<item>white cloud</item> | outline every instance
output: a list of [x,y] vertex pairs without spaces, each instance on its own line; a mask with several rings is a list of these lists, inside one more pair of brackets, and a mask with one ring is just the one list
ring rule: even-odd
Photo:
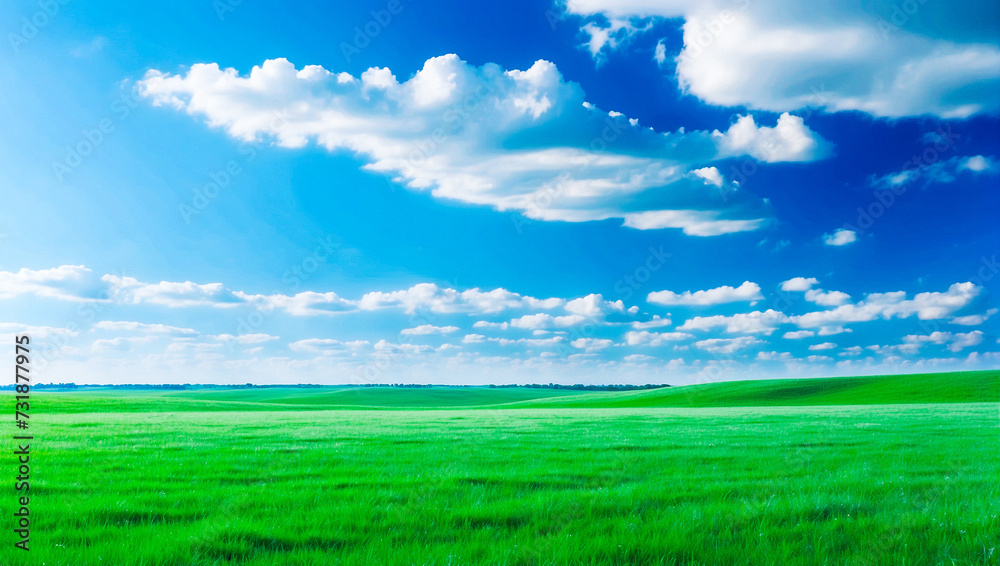
[[808,128],[801,117],[783,113],[779,117],[774,127],[758,127],[751,115],[741,116],[729,129],[725,134],[714,132],[719,141],[719,145],[724,155],[735,156],[748,155],[765,162],[784,162],[811,161],[825,157],[830,153],[830,145]]
[[144,344],[157,340],[157,336],[153,335],[145,336],[121,337],[109,339],[100,339],[96,340],[92,343],[91,348],[94,352],[114,352],[112,351],[124,352],[131,351],[135,345]]
[[695,169],[691,171],[692,174],[703,179],[708,184],[721,188],[724,184],[724,180],[719,170],[715,167],[704,167],[706,168]]
[[841,326],[837,325],[835,326],[821,326],[817,333],[820,336],[826,336],[835,335],[843,333],[850,333],[854,331],[846,327]]
[[198,284],[189,281],[183,282],[173,282],[163,281],[155,284],[143,283],[132,277],[121,277],[114,275],[106,275],[101,278],[112,286],[115,299],[121,302],[137,304],[144,303],[175,307],[209,306],[218,307],[232,307],[247,303],[250,297],[243,293],[231,291],[220,283]]
[[301,316],[327,315],[351,311],[357,309],[356,303],[342,298],[333,292],[320,293],[311,291],[305,291],[292,296],[280,295],[273,295],[260,298],[276,307],[285,309],[289,314]]
[[832,234],[824,234],[823,237],[824,244],[831,246],[842,246],[854,243],[857,239],[857,233],[848,229],[838,229]]
[[373,350],[387,354],[403,354],[420,355],[436,351],[434,347],[428,345],[404,343],[400,344],[391,343],[383,339],[377,342],[373,347]]
[[815,278],[796,277],[785,281],[780,284],[781,290],[791,292],[800,291],[806,291],[820,282]]
[[628,346],[650,346],[654,347],[662,345],[665,343],[683,340],[694,337],[690,334],[682,332],[661,332],[661,333],[645,331],[630,331],[625,334],[625,340]]
[[849,302],[851,297],[846,293],[838,291],[824,291],[821,289],[810,289],[805,292],[805,299],[821,306],[838,306]]
[[746,313],[740,313],[728,316],[720,315],[705,317],[695,317],[686,321],[678,330],[706,330],[722,326],[728,333],[763,334],[769,335],[774,332],[777,326],[788,321],[788,316],[783,313],[770,309],[763,312],[757,311]]
[[401,330],[400,333],[404,335],[433,335],[438,334],[440,335],[452,333],[460,330],[459,327],[453,326],[446,326],[442,327],[429,324],[423,324],[413,328],[409,328]]
[[829,350],[837,347],[836,343],[828,342],[818,344],[810,345],[807,350],[814,351]]
[[108,300],[109,291],[108,284],[84,266],[64,265],[56,268],[37,270],[23,268],[16,272],[0,271],[0,298],[10,298],[25,294],[71,301],[83,302]]
[[694,343],[695,347],[712,353],[721,354],[727,354],[759,344],[764,343],[751,336],[742,336],[742,337],[726,339],[717,338],[698,341]]
[[788,361],[793,359],[792,355],[788,352],[762,351],[756,355],[755,359],[762,361]]
[[587,338],[580,338],[570,342],[571,346],[578,349],[584,349],[588,352],[595,352],[607,348],[615,343],[609,339]]
[[189,328],[183,328],[159,324],[150,324],[131,321],[99,321],[93,325],[93,329],[133,332],[147,334],[153,334],[173,336],[191,336],[199,334],[196,330]]
[[525,315],[510,321],[510,326],[515,328],[532,329],[572,326],[583,322],[587,319],[580,315],[555,316],[545,313],[538,313],[530,315]]
[[426,310],[436,313],[467,313],[490,314],[509,309],[527,308],[536,309],[552,309],[566,304],[563,299],[538,299],[522,295],[499,288],[489,291],[485,291],[475,288],[464,291],[448,288],[441,288],[432,283],[421,283],[404,290],[388,292],[372,292],[365,294],[358,303],[359,309],[368,310],[390,307],[402,308],[406,313],[413,313],[419,310]]
[[759,0],[735,3],[724,0],[672,0],[666,1],[566,0],[566,12],[584,17],[583,26],[601,27],[597,14],[613,22],[635,22],[652,18],[683,18],[683,49],[677,57],[676,74],[682,89],[709,103],[722,106],[742,106],[779,112],[811,107],[834,111],[857,110],[877,116],[894,117],[930,114],[947,118],[963,117],[980,112],[996,112],[1000,106],[994,91],[1000,74],[1000,52],[996,25],[997,8],[991,0],[944,4],[920,3],[909,5],[890,2],[871,3],[836,0],[819,9],[789,0]]
[[216,339],[225,342],[235,342],[241,344],[258,344],[277,340],[281,337],[262,333],[249,333],[247,334],[234,335],[228,334],[222,334],[215,336]]
[[479,334],[468,334],[463,338],[462,342],[467,344],[472,343],[481,343],[486,341],[486,336]]
[[565,310],[571,313],[583,316],[591,319],[598,318],[610,313],[624,313],[626,310],[621,300],[611,301],[604,300],[602,294],[591,294],[584,297],[571,300],[566,303]]
[[658,64],[663,65],[666,61],[666,47],[662,39],[657,43],[654,53],[654,59]]
[[800,339],[814,336],[814,332],[810,330],[801,330],[797,331],[792,331],[786,332],[783,336],[783,338],[788,339]]
[[928,320],[945,318],[971,303],[973,299],[979,295],[981,288],[970,282],[952,284],[946,292],[926,292],[917,294],[911,299],[907,299],[904,291],[868,294],[865,299],[855,304],[847,304],[828,310],[811,312],[791,317],[790,320],[800,327],[809,328],[824,326],[835,326],[847,323],[871,321],[877,318],[888,319],[895,317],[905,318],[916,314],[919,319]]
[[738,287],[724,286],[706,290],[688,291],[678,294],[667,290],[650,293],[646,300],[651,303],[670,306],[675,305],[697,306],[712,305],[735,302],[755,302],[763,299],[759,285],[750,281],[746,281]]
[[32,341],[45,340],[55,337],[65,341],[68,338],[77,336],[79,332],[71,328],[63,327],[39,326],[14,323],[0,323],[0,336],[12,339],[14,335],[28,335]]
[[976,330],[968,333],[956,333],[937,331],[931,333],[927,335],[908,335],[904,337],[904,344],[912,344],[918,347],[923,343],[930,343],[942,345],[947,343],[949,351],[957,352],[967,347],[976,346],[982,342],[984,334],[982,331]]
[[998,309],[994,308],[992,309],[988,309],[985,313],[952,318],[949,323],[967,326],[973,326],[981,324],[998,312]]
[[471,326],[474,328],[498,328],[501,330],[506,330],[510,326],[510,322],[491,322],[484,320],[479,320]]
[[933,184],[948,184],[953,183],[963,174],[976,176],[986,174],[995,174],[999,168],[997,158],[978,155],[973,156],[960,156],[921,165],[879,176],[872,177],[870,184],[875,188],[881,190],[892,190],[899,194],[908,186],[913,185],[925,188]]
[[487,338],[487,341],[494,342],[502,346],[518,345],[522,345],[534,347],[543,347],[556,345],[566,340],[563,336],[553,336],[553,337],[541,339],[529,338],[512,339],[502,338]]
[[985,157],[981,155],[976,155],[962,159],[959,163],[957,168],[960,170],[969,170],[975,172],[981,172],[995,169],[997,166],[997,162],[994,158]]
[[761,228],[772,215],[766,202],[730,183],[715,187],[688,173],[722,158],[745,155],[767,162],[812,160],[826,156],[826,143],[794,116],[782,116],[774,127],[758,125],[751,116],[743,116],[725,131],[656,132],[618,114],[602,111],[586,103],[579,85],[565,81],[554,64],[541,60],[525,71],[505,71],[495,64],[473,67],[452,54],[429,59],[413,77],[401,83],[386,69],[368,69],[358,79],[310,65],[298,71],[285,59],[268,60],[245,76],[213,64],[195,64],[182,76],[150,71],[140,83],[142,95],[159,105],[170,106],[204,118],[210,124],[243,141],[267,137],[284,147],[302,147],[312,140],[329,150],[345,150],[364,157],[369,171],[393,175],[398,182],[441,198],[517,212],[538,220],[577,222],[618,218],[636,229],[679,228],[692,235],[707,236]]
[[662,317],[659,315],[653,315],[652,319],[645,321],[635,321],[631,323],[631,327],[637,330],[639,330],[669,326],[672,322],[670,316],[666,315]]
[[310,353],[330,356],[331,355],[343,355],[357,352],[371,344],[367,340],[343,341],[332,339],[313,338],[292,342],[288,346],[292,351]]

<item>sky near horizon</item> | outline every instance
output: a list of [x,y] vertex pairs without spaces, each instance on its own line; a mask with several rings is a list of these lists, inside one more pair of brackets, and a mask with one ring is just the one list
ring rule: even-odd
[[337,3],[208,0],[159,4],[41,0],[0,4],[0,106],[5,134],[0,142],[0,335],[30,334],[39,382],[118,383],[694,383],[719,380],[997,368],[1000,362],[997,272],[1000,249],[1000,6],[995,2],[829,1],[820,7],[782,0],[590,0],[493,3],[384,1]]

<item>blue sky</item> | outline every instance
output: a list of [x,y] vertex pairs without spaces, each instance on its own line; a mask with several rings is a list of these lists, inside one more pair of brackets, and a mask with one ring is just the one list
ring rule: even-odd
[[30,333],[39,349],[41,381],[332,383],[397,382],[691,383],[727,379],[911,372],[997,367],[1000,173],[1000,8],[994,2],[938,3],[833,1],[810,11],[783,0],[469,3],[382,1],[331,6],[247,1],[88,4],[53,0],[0,5],[5,39],[0,60],[0,106],[6,135],[0,138],[0,239],[0,334]]

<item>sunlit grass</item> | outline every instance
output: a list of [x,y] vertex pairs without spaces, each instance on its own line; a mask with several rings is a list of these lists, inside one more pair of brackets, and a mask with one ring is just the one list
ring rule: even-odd
[[[0,551],[0,564],[91,565],[458,564],[789,564],[997,564],[1000,503],[1000,403],[970,403],[811,407],[566,409],[562,408],[403,410],[252,410],[206,410],[205,400],[170,397],[196,411],[111,413],[103,399],[99,413],[34,410],[32,551],[26,554],[7,545]],[[50,395],[49,410],[98,397]],[[133,393],[137,408],[164,400],[164,395]],[[9,450],[1,465],[15,469]]]

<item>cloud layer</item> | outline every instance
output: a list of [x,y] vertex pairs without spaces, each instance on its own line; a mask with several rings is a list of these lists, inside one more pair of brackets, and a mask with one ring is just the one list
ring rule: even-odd
[[[945,3],[925,2],[862,2],[839,0],[824,3],[822,9],[790,0],[673,0],[667,1],[569,0],[563,5],[568,13],[585,18],[581,30],[592,38],[589,47],[598,54],[628,45],[627,36],[647,28],[644,23],[656,19],[683,18],[683,48],[676,56],[676,74],[682,89],[713,105],[738,106],[781,112],[811,107],[832,111],[859,110],[876,116],[895,117],[929,114],[947,118],[959,118],[1000,109],[1000,29],[994,24],[1000,16],[998,5],[990,0]],[[665,51],[658,60],[668,60]]]
[[435,197],[520,213],[532,219],[577,222],[617,218],[635,229],[679,228],[689,235],[708,236],[759,229],[771,217],[767,203],[718,175],[705,175],[713,161],[742,156],[765,162],[809,161],[827,156],[831,147],[798,117],[784,113],[773,126],[758,124],[752,116],[741,116],[722,130],[659,133],[613,111],[602,111],[587,102],[579,86],[564,79],[554,64],[541,59],[525,70],[505,70],[492,63],[475,68],[452,54],[430,59],[409,80],[400,81],[389,69],[372,67],[357,77],[313,65],[298,69],[286,59],[268,60],[243,77],[234,69],[221,69],[217,64],[195,64],[184,75],[150,71],[140,83],[140,93],[155,104],[183,110],[243,141],[267,138],[284,147],[302,147],[312,141],[332,151],[343,150],[365,157],[368,170],[389,174],[412,189],[430,191]]

